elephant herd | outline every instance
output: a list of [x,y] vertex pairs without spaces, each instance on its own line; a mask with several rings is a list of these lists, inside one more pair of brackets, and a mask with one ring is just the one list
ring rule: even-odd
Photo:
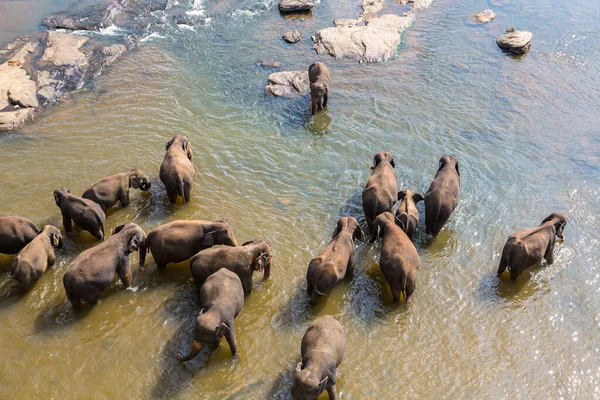
[[[129,203],[130,188],[145,190],[150,189],[150,180],[138,168],[127,172],[110,176],[95,183],[79,197],[63,187],[54,191],[55,201],[61,212],[65,232],[72,233],[72,222],[103,242],[82,252],[71,262],[63,278],[66,295],[75,310],[80,310],[82,300],[92,305],[98,302],[104,289],[113,284],[116,275],[127,288],[132,284],[132,270],[129,264],[129,254],[139,251],[139,267],[144,268],[147,253],[151,253],[158,267],[188,260],[197,291],[201,310],[196,318],[195,330],[190,352],[186,355],[178,354],[177,359],[187,361],[193,359],[205,345],[218,345],[223,335],[235,356],[238,351],[233,321],[243,308],[245,296],[251,295],[253,272],[262,272],[264,281],[270,277],[272,253],[270,245],[261,237],[238,245],[228,221],[178,220],[158,226],[147,234],[135,223],[120,224],[107,239],[104,231],[105,211],[120,202],[122,208]],[[418,202],[424,201],[426,233],[433,236],[440,232],[458,204],[460,181],[459,163],[455,156],[442,156],[438,170],[424,197],[410,189],[398,191],[393,155],[388,152],[379,152],[374,157],[371,174],[362,193],[363,210],[372,243],[381,238],[379,267],[390,287],[393,300],[398,302],[403,294],[407,305],[414,300],[418,270],[421,263],[417,250],[411,240],[419,224]],[[301,346],[302,361],[296,367],[292,392],[295,399],[315,399],[324,389],[332,399],[336,398],[336,368],[341,363],[345,350],[344,331],[339,322],[329,316],[323,316],[312,322],[303,336]],[[63,235],[57,227],[50,225],[39,228],[35,223],[18,216],[0,217],[0,253],[17,254],[11,265],[11,275],[26,292],[56,260],[55,249],[63,247]],[[343,215],[338,221],[331,240],[309,264],[306,275],[307,292],[312,303],[319,301],[339,282],[351,273],[354,267],[355,239],[364,240],[365,236],[356,218]],[[499,276],[508,268],[513,281],[526,269],[545,259],[551,265],[554,260],[553,253],[556,237],[564,241],[563,230],[567,222],[564,213],[552,213],[539,226],[519,231],[510,236],[504,247],[497,272]],[[195,173],[190,143],[185,136],[178,135],[168,142],[159,175],[171,204],[181,195],[184,202],[190,201]],[[323,104],[327,103],[327,88],[325,83]],[[313,102],[313,110],[323,105]]]

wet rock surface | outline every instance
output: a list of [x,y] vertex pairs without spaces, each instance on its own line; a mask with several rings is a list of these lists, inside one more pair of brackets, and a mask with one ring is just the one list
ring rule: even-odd
[[496,15],[492,10],[488,9],[476,13],[474,16],[479,23],[485,23],[489,22],[494,19]]
[[309,11],[313,9],[314,5],[313,1],[309,0],[279,0],[279,10],[284,13]]
[[296,43],[300,40],[301,36],[300,32],[297,30],[293,30],[288,32],[283,35],[283,39],[288,43]]
[[514,30],[514,28],[508,28],[506,33],[497,38],[497,45],[502,49],[506,51],[511,53],[520,55],[529,52],[530,48],[531,42],[533,35],[531,32]]
[[279,72],[273,73],[269,76],[269,82],[265,89],[265,93],[270,96],[283,97],[296,97],[310,92],[310,83],[307,71],[283,71]]

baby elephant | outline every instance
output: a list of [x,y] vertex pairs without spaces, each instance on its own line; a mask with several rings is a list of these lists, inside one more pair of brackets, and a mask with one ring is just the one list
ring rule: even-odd
[[234,329],[234,320],[241,311],[244,303],[244,294],[241,281],[237,275],[227,269],[223,268],[209,276],[200,290],[200,302],[201,310],[197,318],[191,352],[186,357],[179,353],[176,358],[180,361],[188,361],[196,357],[205,344],[218,346],[222,337],[225,336],[233,355],[237,355],[238,349]]
[[139,189],[145,191],[149,189],[151,185],[149,179],[145,177],[140,169],[133,169],[126,173],[120,173],[109,176],[95,183],[83,193],[82,197],[98,203],[104,212],[115,205],[120,201],[122,207],[128,205],[129,201],[129,192],[130,188]]
[[216,221],[192,220],[181,220],[168,223],[155,228],[148,235],[148,248],[151,252],[159,268],[163,268],[169,263],[176,263],[184,261],[190,258],[200,251],[214,245],[221,244],[229,246],[238,246],[237,242],[234,237],[232,230],[229,224],[226,220]]
[[54,191],[54,196],[56,204],[61,210],[63,221],[63,225],[66,232],[72,232],[72,220],[83,229],[86,230],[99,240],[103,240],[105,235],[104,230],[105,214],[100,205],[91,200],[82,198],[72,195],[68,188],[63,187]]
[[545,218],[539,226],[519,231],[509,237],[503,249],[499,266],[497,273],[499,277],[508,267],[511,280],[516,280],[523,271],[540,262],[544,258],[550,266],[554,261],[553,253],[555,244],[555,236],[564,241],[563,230],[567,222],[566,214],[561,213],[553,213]]
[[398,200],[401,201],[400,205],[396,212],[396,222],[401,229],[406,233],[409,238],[412,238],[417,228],[419,221],[419,213],[415,205],[424,198],[421,195],[411,190],[407,190],[398,192]]
[[458,162],[455,156],[444,156],[440,159],[439,168],[434,179],[425,195],[425,206],[426,228],[427,233],[431,235],[437,235],[449,218],[458,203],[460,183],[460,176]]
[[63,278],[63,282],[68,299],[72,303],[75,310],[79,310],[82,299],[91,304],[96,304],[101,296],[101,292],[112,284],[116,273],[125,287],[130,287],[132,283],[132,273],[129,263],[129,254],[137,250],[140,254],[140,267],[143,267],[146,250],[146,236],[143,230],[136,224],[130,223],[115,228],[112,236],[100,244],[81,253],[69,266]]
[[312,115],[315,115],[317,111],[321,110],[327,106],[328,98],[328,91],[330,76],[329,70],[325,64],[321,62],[317,62],[312,64],[311,64],[308,71],[309,75],[311,94],[311,109]]
[[370,241],[373,244],[381,235],[383,238],[380,260],[380,268],[390,287],[394,301],[399,301],[400,295],[403,291],[405,294],[405,304],[410,304],[413,299],[413,294],[416,288],[416,278],[417,270],[420,265],[420,259],[415,247],[411,241],[405,233],[395,222],[394,216],[390,212],[385,212],[377,217],[375,221],[373,235]]
[[354,249],[354,238],[364,239],[364,234],[360,228],[356,219],[352,217],[341,217],[338,222],[336,228],[333,233],[332,239],[319,255],[310,261],[307,273],[307,289],[308,293],[311,297],[311,302],[316,303],[321,296],[325,296],[328,291],[345,277],[353,271]]
[[7,254],[17,254],[30,242],[35,238],[40,230],[38,226],[28,219],[17,216],[6,216],[4,217],[0,217],[0,253]]
[[323,390],[327,390],[330,400],[337,400],[336,385],[336,370],[342,361],[346,346],[344,330],[339,322],[330,316],[326,315],[318,318],[310,324],[302,339],[301,347],[302,361],[297,365],[294,375],[294,383],[291,391],[294,399],[299,400],[316,400]]
[[374,157],[372,169],[372,173],[362,193],[363,209],[370,232],[373,228],[373,222],[378,215],[384,212],[392,212],[394,204],[398,201],[398,193],[396,180],[396,176],[394,171],[395,165],[392,154],[388,152],[379,152]]
[[187,137],[182,135],[177,135],[170,140],[166,145],[166,153],[160,168],[159,178],[165,186],[170,203],[175,204],[178,196],[182,196],[184,202],[190,202],[192,188],[195,175],[195,170],[192,161],[192,151]]
[[256,239],[237,247],[229,247],[223,246],[210,248],[199,252],[190,260],[190,267],[197,289],[199,296],[202,286],[208,277],[220,269],[225,268],[237,274],[241,281],[244,291],[244,295],[247,296],[252,292],[252,280],[253,272],[258,271],[264,271],[263,276],[263,281],[267,280],[270,274],[271,260],[271,250],[269,244],[263,239]]
[[22,249],[13,261],[11,268],[11,275],[20,285],[24,292],[30,289],[33,284],[37,281],[46,270],[48,266],[54,265],[56,258],[54,248],[63,248],[63,241],[61,233],[59,229],[50,225],[46,225],[34,239]]

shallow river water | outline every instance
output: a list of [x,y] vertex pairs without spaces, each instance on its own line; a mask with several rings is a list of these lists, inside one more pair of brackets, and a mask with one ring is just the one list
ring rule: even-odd
[[[293,370],[300,358],[300,339],[309,322],[328,313],[343,323],[348,349],[338,372],[338,391],[342,399],[393,398],[600,399],[600,34],[597,1],[559,2],[551,0],[436,0],[404,35],[398,57],[383,64],[361,64],[316,55],[309,36],[335,18],[356,16],[357,0],[321,1],[307,20],[280,17],[274,1],[212,0],[180,5],[196,11],[198,26],[183,30],[158,12],[148,16],[148,37],[89,87],[47,111],[37,122],[0,137],[0,215],[21,215],[39,223],[62,225],[51,192],[65,185],[77,194],[104,176],[137,167],[153,176],[150,192],[132,191],[131,205],[108,213],[107,232],[120,224],[134,221],[146,230],[175,219],[229,219],[239,243],[263,236],[274,250],[271,279],[263,284],[257,275],[254,288],[235,324],[240,356],[233,360],[225,340],[215,352],[205,349],[195,361],[181,365],[173,356],[190,348],[197,298],[186,262],[159,271],[151,257],[145,270],[134,269],[133,289],[125,289],[120,282],[104,292],[99,304],[76,315],[66,299],[61,277],[77,254],[96,243],[85,231],[66,236],[65,248],[57,252],[57,262],[26,295],[17,294],[8,273],[12,257],[0,257],[0,398],[108,399],[113,398],[289,399]],[[373,155],[382,149],[394,153],[399,186],[425,193],[436,171],[440,155],[453,154],[459,158],[462,182],[459,206],[442,232],[434,240],[423,235],[423,203],[419,204],[422,221],[415,242],[421,259],[414,305],[392,304],[390,292],[378,268],[378,247],[358,240],[355,273],[315,307],[310,307],[304,290],[308,261],[328,242],[339,216],[354,215],[366,231],[360,194],[368,178]],[[495,277],[500,252],[510,232],[536,225],[554,210],[568,214],[564,243],[556,244],[554,265],[533,267],[514,282]],[[255,65],[258,59],[281,59],[286,70],[306,68],[317,59],[326,62],[332,74],[329,107],[313,119],[308,112],[309,98],[287,99],[266,98],[263,92],[270,70]],[[191,203],[170,206],[158,175],[166,141],[178,133],[190,137],[198,173]],[[533,31],[532,52],[521,60],[505,55],[496,47],[495,38],[510,26]],[[486,25],[474,24],[471,14],[492,7],[498,18]],[[279,36],[294,27],[304,36],[297,45],[286,45]],[[56,11],[66,3],[43,1],[38,5]],[[405,7],[391,3],[387,11],[403,11]],[[12,39],[4,28],[1,45]],[[28,21],[31,33],[40,21]],[[10,12],[10,3],[3,3],[2,12]]]

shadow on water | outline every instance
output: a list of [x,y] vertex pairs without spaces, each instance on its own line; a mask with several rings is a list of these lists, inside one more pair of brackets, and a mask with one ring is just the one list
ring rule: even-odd
[[328,133],[332,120],[327,111],[327,109],[322,110],[324,111],[319,112],[313,117],[309,111],[305,112],[307,117],[304,123],[304,128],[309,132],[316,138],[324,137]]
[[272,400],[287,400],[292,399],[291,390],[293,383],[293,371],[300,359],[299,358],[296,360],[289,359],[289,370],[282,373],[276,378],[271,387],[268,393],[268,398]]
[[307,295],[305,280],[300,284],[295,286],[295,291],[292,296],[289,297],[285,304],[275,315],[272,319],[272,326],[278,331],[282,331],[286,329],[293,331],[299,331],[305,327],[307,321],[311,319],[312,309],[309,296]]
[[511,280],[508,272],[506,270],[499,278],[494,270],[484,275],[477,285],[476,290],[477,297],[482,303],[491,302],[495,303],[504,302],[509,302],[517,305],[530,298],[541,290],[548,291],[551,289],[541,284],[538,280],[534,278],[535,272],[544,269],[539,264],[522,273],[515,282]]
[[35,334],[53,334],[60,330],[68,328],[81,321],[91,313],[94,307],[88,304],[84,303],[80,311],[75,311],[69,301],[64,299],[60,299],[45,305],[43,310],[38,314],[34,323],[33,332]]

